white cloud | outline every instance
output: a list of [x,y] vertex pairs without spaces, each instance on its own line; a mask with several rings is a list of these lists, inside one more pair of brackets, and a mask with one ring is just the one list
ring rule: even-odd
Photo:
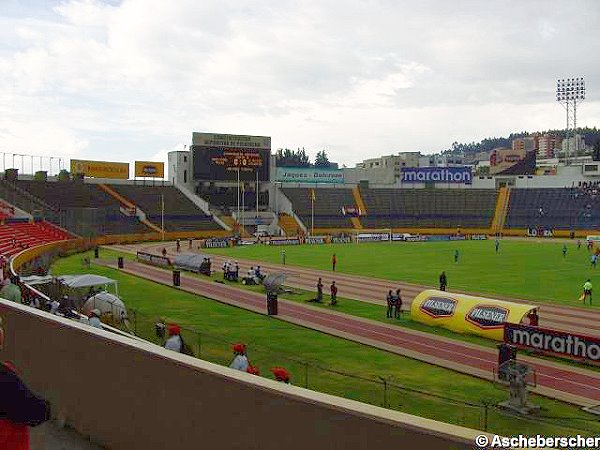
[[[125,0],[119,3],[94,0],[75,0],[40,4],[24,9],[14,2],[4,11],[0,8],[0,148],[39,153],[38,145],[58,154],[100,159],[127,160],[161,158],[178,143],[189,142],[191,131],[207,131],[272,135],[273,146],[304,147],[314,152],[326,146],[334,159],[349,164],[370,156],[400,150],[438,151],[456,140],[470,141],[523,129],[543,129],[562,126],[563,112],[553,101],[554,79],[561,76],[586,76],[589,88],[600,83],[594,55],[600,51],[599,8],[594,1],[573,2],[567,9],[562,2],[454,2],[450,1],[398,2],[375,0],[348,3],[334,0],[302,2],[254,0],[246,3],[213,0],[199,1]],[[598,96],[591,91],[577,118],[582,125],[596,125],[600,119]]]

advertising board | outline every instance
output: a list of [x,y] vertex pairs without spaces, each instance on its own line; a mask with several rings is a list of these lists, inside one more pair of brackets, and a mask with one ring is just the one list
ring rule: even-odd
[[136,161],[135,162],[135,177],[145,177],[160,178],[164,178],[164,163],[162,162]]
[[520,348],[532,350],[550,355],[555,356],[598,364],[600,363],[600,339],[595,337],[587,336],[550,329],[531,326],[527,325],[507,323],[504,328],[504,341],[508,344],[513,345]]
[[388,233],[360,233],[356,235],[356,242],[368,242],[389,241],[390,239],[390,234]]
[[472,172],[470,167],[463,166],[465,167],[406,167],[401,169],[402,177],[402,183],[451,183],[472,184]]
[[532,305],[522,304],[462,294],[452,293],[430,289],[422,292],[416,296],[411,305],[411,319],[432,326],[440,326],[459,333],[473,334],[500,341],[504,340],[504,324],[509,323],[519,324],[530,311],[536,308]]
[[137,260],[141,262],[147,263],[153,265],[164,267],[171,267],[171,262],[169,258],[156,255],[144,252],[137,252]]
[[549,228],[539,227],[529,227],[527,233],[529,237],[553,237],[553,230]]
[[340,184],[344,184],[344,174],[342,169],[327,169],[310,168],[288,167],[277,167],[276,180],[278,182],[307,183],[317,183]]
[[113,162],[102,161],[80,160],[72,159],[70,162],[71,173],[83,175],[86,177],[115,179],[129,179],[129,163]]

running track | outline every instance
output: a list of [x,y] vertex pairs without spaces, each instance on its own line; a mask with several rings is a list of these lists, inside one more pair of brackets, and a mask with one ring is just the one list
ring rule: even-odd
[[[410,305],[415,296],[424,290],[432,287],[388,280],[366,277],[344,273],[319,270],[295,266],[274,264],[253,260],[239,260],[241,273],[246,273],[250,266],[260,265],[264,272],[282,271],[288,275],[286,282],[287,286],[313,291],[318,277],[322,277],[327,290],[330,280],[335,279],[339,289],[338,296],[376,304],[385,305],[386,295],[389,289],[402,289],[403,309],[410,310]],[[600,310],[596,309],[554,305],[498,296],[494,294],[494,298],[502,298],[509,301],[531,304],[539,307],[540,326],[570,332],[574,332],[600,338]],[[175,243],[150,244],[115,246],[119,249],[132,253],[141,250],[159,255],[163,247],[167,248],[169,257],[177,255]],[[214,270],[220,270],[224,261],[232,259],[211,253]],[[184,241],[182,248],[184,252],[189,252]],[[454,291],[474,295],[479,295],[471,292]]]
[[[372,346],[487,379],[492,379],[497,360],[497,352],[491,349],[438,337],[428,334],[325,310],[280,299],[278,318]],[[541,394],[572,402],[584,406],[600,405],[600,374],[582,369],[529,358],[523,358],[536,369],[538,387],[534,390]],[[183,274],[180,289],[257,312],[264,313],[266,309],[264,295]],[[127,260],[124,272],[170,286],[173,280],[171,271]]]

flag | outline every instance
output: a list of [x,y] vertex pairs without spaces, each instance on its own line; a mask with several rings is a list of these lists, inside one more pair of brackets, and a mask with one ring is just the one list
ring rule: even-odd
[[316,199],[315,190],[313,189],[311,189],[311,201],[313,201],[313,203]]

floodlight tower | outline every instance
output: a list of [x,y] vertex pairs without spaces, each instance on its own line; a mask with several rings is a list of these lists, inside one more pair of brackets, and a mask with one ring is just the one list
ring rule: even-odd
[[[557,79],[556,99],[566,110],[566,138],[567,142],[566,157],[567,166],[570,151],[569,134],[570,125],[572,120],[574,135],[575,135],[577,115],[577,104],[585,99],[585,82],[583,77],[579,78]],[[578,142],[575,138],[575,151],[578,152]]]

